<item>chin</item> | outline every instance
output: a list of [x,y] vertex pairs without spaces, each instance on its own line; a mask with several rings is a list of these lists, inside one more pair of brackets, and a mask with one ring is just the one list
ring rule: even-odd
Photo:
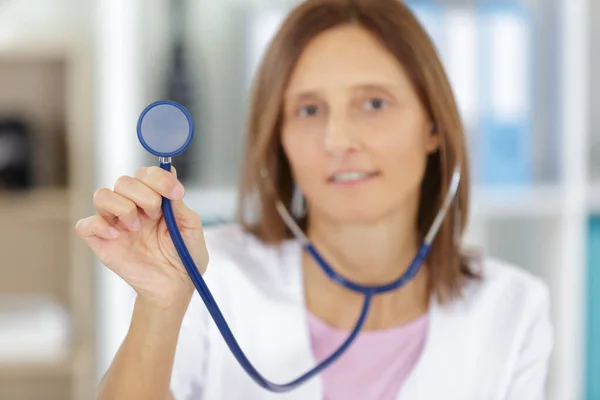
[[359,224],[366,223],[373,223],[382,220],[388,213],[380,208],[374,207],[349,207],[345,206],[343,207],[339,207],[327,210],[325,213],[326,218],[339,223]]

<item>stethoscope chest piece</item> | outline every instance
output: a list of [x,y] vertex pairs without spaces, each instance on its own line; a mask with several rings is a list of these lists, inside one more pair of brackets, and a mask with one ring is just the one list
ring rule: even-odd
[[153,155],[164,158],[168,158],[176,156],[182,153],[189,145],[194,135],[194,124],[189,112],[185,107],[178,103],[168,100],[161,100],[151,104],[144,109],[139,118],[137,126],[137,132],[138,138],[144,148]]

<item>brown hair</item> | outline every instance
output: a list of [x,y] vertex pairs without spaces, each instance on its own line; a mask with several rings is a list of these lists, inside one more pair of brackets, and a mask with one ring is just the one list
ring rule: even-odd
[[[411,11],[399,0],[307,0],[295,8],[288,16],[267,49],[254,81],[248,124],[248,133],[240,193],[240,220],[245,229],[266,242],[278,242],[291,236],[275,207],[276,197],[289,206],[292,198],[293,182],[291,170],[280,141],[283,95],[296,63],[303,50],[311,40],[324,31],[345,24],[356,24],[370,32],[405,68],[423,106],[441,138],[440,149],[429,156],[422,186],[418,222],[418,232],[423,240],[437,213],[448,189],[454,166],[460,163],[462,176],[457,196],[434,241],[427,262],[430,273],[430,292],[436,293],[442,302],[459,293],[466,279],[476,277],[458,244],[468,215],[469,195],[469,173],[462,124],[448,79],[432,42]],[[306,229],[306,217],[298,222],[302,229]],[[269,182],[265,182],[263,169],[267,171]],[[253,213],[256,220],[250,220]]]

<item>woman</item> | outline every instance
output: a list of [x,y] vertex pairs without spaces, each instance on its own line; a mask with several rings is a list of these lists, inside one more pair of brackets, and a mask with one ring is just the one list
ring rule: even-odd
[[[155,167],[140,169],[133,177],[119,177],[113,189],[99,189],[93,198],[98,214],[80,221],[75,229],[105,265],[131,285],[137,294],[130,330],[99,388],[99,399],[345,399],[505,399],[518,400],[543,398],[552,339],[547,288],[539,279],[503,262],[466,256],[458,245],[468,211],[469,183],[463,132],[450,86],[430,40],[408,9],[398,0],[308,0],[292,11],[269,47],[256,78],[250,113],[248,143],[243,174],[240,223],[202,230],[200,218],[184,205],[184,189],[174,175]],[[262,389],[245,374],[225,345],[178,258],[161,215],[161,195],[172,199],[184,239],[245,353],[261,373],[277,383],[292,380],[330,354],[353,327],[362,305],[362,297],[331,282],[289,233],[275,209],[276,198],[283,199],[310,240],[339,273],[368,286],[393,281],[405,271],[439,209],[455,165],[461,165],[462,177],[457,197],[438,234],[425,264],[414,278],[398,290],[375,297],[361,335],[344,356],[318,376],[292,392],[277,394]]]

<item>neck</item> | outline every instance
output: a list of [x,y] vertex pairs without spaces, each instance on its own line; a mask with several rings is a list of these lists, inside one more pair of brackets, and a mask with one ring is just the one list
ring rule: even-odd
[[396,279],[405,271],[418,249],[419,244],[416,230],[412,225],[405,227],[399,226],[388,220],[371,225],[348,225],[331,222],[323,222],[313,225],[309,225],[308,236],[311,241],[336,270],[347,278],[365,285],[380,285]]
[[[415,212],[408,219],[405,214],[387,216],[374,223],[364,224],[353,224],[341,223],[320,217],[308,222],[308,237],[320,253],[336,272],[353,281],[365,285],[379,285],[395,281],[405,272],[416,253],[420,244],[416,228]],[[313,313],[333,326],[343,329],[349,329],[353,327],[358,315],[364,296],[344,288],[329,279],[309,256],[305,255],[303,259],[308,307]],[[427,276],[426,268],[422,267],[415,278],[397,290],[374,297],[365,327],[366,330],[383,329],[410,321],[424,312],[428,305]]]

